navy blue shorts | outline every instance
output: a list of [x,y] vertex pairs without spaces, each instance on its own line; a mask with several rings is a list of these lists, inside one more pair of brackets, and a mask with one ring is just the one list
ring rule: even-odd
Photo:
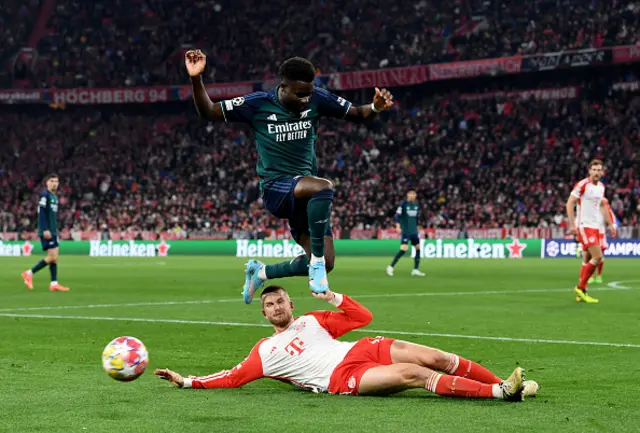
[[57,236],[53,236],[48,240],[43,236],[40,237],[42,248],[45,252],[46,251],[50,249],[58,248],[59,246],[58,238]]
[[407,235],[403,233],[402,236],[401,241],[401,245],[408,244],[410,240],[412,246],[420,245],[419,244],[420,242],[419,237],[417,234]]
[[[270,182],[264,185],[262,196],[264,206],[270,213],[279,218],[288,220],[291,234],[294,240],[299,243],[300,235],[305,234],[310,235],[309,231],[307,209],[308,200],[296,200],[294,197],[294,190],[297,184],[303,177],[299,176],[293,178],[280,179]],[[333,236],[330,223],[325,236]]]

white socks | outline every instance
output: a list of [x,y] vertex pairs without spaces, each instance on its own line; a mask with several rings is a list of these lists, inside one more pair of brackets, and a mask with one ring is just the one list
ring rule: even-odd
[[496,398],[500,399],[504,398],[504,394],[500,384],[493,384],[492,387],[492,393],[494,398]]
[[258,277],[264,281],[265,281],[268,279],[266,275],[266,265],[263,265],[258,272]]
[[317,257],[312,254],[311,257],[310,264],[312,264],[312,265],[318,262],[325,262],[324,256],[318,257]]

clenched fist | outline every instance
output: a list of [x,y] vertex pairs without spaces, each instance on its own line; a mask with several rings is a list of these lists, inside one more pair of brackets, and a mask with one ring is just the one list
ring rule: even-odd
[[202,74],[206,66],[206,57],[201,50],[188,50],[185,55],[185,63],[188,74],[192,77],[196,77]]

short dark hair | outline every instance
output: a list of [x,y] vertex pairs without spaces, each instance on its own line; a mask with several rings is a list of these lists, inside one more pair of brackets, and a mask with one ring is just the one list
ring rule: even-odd
[[260,296],[261,298],[267,294],[276,293],[279,291],[284,291],[282,292],[287,293],[286,289],[285,289],[281,286],[275,285],[272,285],[268,286],[264,289],[263,290]]
[[54,173],[51,173],[46,176],[44,181],[45,183],[49,181],[51,179],[55,178],[59,178],[59,176],[58,175]]
[[292,81],[300,81],[310,83],[315,80],[316,73],[316,69],[312,62],[307,59],[300,57],[293,57],[283,62],[279,69],[279,73],[280,77]]
[[589,163],[588,168],[590,169],[595,165],[599,165],[603,166],[604,165],[602,160],[598,159],[594,159]]

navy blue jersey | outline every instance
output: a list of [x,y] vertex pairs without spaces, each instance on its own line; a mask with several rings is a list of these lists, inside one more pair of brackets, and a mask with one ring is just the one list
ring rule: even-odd
[[225,121],[246,123],[250,125],[255,135],[258,156],[257,172],[261,180],[261,185],[279,179],[300,176],[317,175],[317,164],[315,146],[320,117],[344,118],[352,104],[348,101],[323,89],[316,88],[312,94],[310,102],[302,112],[296,113],[289,110],[280,103],[277,97],[278,87],[269,92],[258,92],[229,100],[221,101],[222,109]]
[[57,216],[59,204],[58,198],[55,194],[48,191],[49,190],[44,190],[39,194],[38,209],[38,235],[43,237],[43,232],[47,230],[51,232],[52,236],[57,236]]
[[419,205],[414,202],[403,201],[398,207],[396,213],[396,221],[400,224],[403,236],[408,235],[406,236],[417,235],[418,231]]

